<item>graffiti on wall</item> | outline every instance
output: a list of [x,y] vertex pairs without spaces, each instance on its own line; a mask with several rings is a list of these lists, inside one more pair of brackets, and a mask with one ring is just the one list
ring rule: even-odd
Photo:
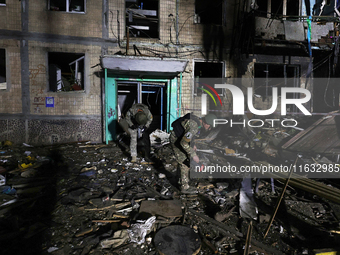
[[36,68],[30,69],[29,70],[29,77],[30,81],[31,93],[32,94],[36,95],[32,103],[34,107],[34,113],[42,113],[42,111],[39,106],[45,104],[45,97],[39,95],[45,94],[44,93],[44,89],[42,88],[37,88],[38,84],[37,79],[36,81],[37,76],[42,74],[46,74],[46,69],[45,65],[41,64],[38,64]]
[[46,72],[46,67],[42,64],[37,65],[37,68],[33,69],[29,69],[30,74],[29,76],[30,80],[34,79],[38,76],[37,75],[41,74],[45,74]]
[[45,97],[34,97],[34,99],[33,104],[36,105],[44,105],[45,101]]
[[110,109],[108,111],[108,118],[114,117],[115,116],[115,112],[112,108],[111,106]]

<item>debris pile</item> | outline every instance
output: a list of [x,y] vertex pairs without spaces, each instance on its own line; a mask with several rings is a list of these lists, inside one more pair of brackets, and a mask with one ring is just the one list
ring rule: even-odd
[[[190,180],[193,186],[197,187],[198,194],[184,195],[179,191],[177,165],[165,132],[157,131],[152,139],[154,164],[143,164],[141,157],[137,163],[130,162],[126,148],[115,143],[105,144],[94,144],[90,142],[81,142],[46,146],[12,145],[9,141],[0,145],[0,225],[1,254],[197,254],[319,254],[326,249],[336,252],[340,241],[339,211],[340,185],[337,179],[307,178],[276,174],[260,178],[251,174],[238,173],[224,178],[210,172]],[[334,156],[317,152],[310,153],[287,150],[293,137],[297,141],[303,131],[293,128],[283,129],[264,126],[255,130],[229,130],[218,135],[196,139],[195,146],[204,166],[215,164],[227,166],[258,166],[299,165],[325,162],[330,166],[338,166]]]

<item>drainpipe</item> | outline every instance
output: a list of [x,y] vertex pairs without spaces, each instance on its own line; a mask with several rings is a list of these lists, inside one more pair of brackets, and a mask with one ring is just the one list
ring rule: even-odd
[[178,106],[179,110],[178,111],[178,116],[176,117],[180,117],[181,115],[181,103],[182,87],[182,72],[180,72],[180,78],[179,89],[179,93],[178,102],[179,100]]
[[[107,39],[109,38],[108,21],[108,2],[107,0],[103,0],[102,3],[102,38]],[[107,55],[108,51],[108,47],[104,45],[101,48],[102,55]]]
[[127,32],[126,36],[127,38],[126,45],[126,54],[128,57],[129,51],[129,28],[130,27],[126,26],[126,34]]
[[[26,36],[23,36],[20,40],[20,46],[21,68],[21,84],[22,106],[22,111],[23,117],[25,121],[25,142],[29,144],[29,131],[28,129],[30,110],[31,103],[30,98],[30,81],[29,76],[30,78],[29,65],[29,56],[28,41]],[[29,0],[21,0],[21,28],[23,33],[25,34],[28,32],[29,14]]]
[[179,0],[176,0],[176,55],[178,58],[178,53],[179,37]]

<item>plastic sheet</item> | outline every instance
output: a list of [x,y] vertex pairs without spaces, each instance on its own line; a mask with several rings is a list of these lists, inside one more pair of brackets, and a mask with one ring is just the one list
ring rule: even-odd
[[156,218],[157,217],[153,216],[151,217],[143,223],[140,223],[132,224],[130,229],[128,229],[128,231],[130,238],[131,242],[135,242],[136,243],[141,244],[145,242],[145,237],[149,232],[152,228],[156,220]]

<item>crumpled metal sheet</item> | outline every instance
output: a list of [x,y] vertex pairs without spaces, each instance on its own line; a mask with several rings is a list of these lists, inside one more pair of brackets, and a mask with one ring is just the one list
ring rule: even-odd
[[150,139],[151,145],[155,146],[156,145],[164,145],[169,143],[169,140],[170,134],[161,130],[157,129],[155,131],[150,134]]
[[244,178],[241,184],[239,205],[240,209],[240,214],[242,218],[251,218],[255,220],[257,220],[258,213],[258,209],[253,197],[252,180],[251,178]]
[[129,230],[128,228],[128,232],[131,242],[135,242],[136,243],[141,244],[145,242],[145,237],[149,232],[152,228],[156,220],[156,216],[152,216],[143,223],[139,223],[133,224],[131,226]]

